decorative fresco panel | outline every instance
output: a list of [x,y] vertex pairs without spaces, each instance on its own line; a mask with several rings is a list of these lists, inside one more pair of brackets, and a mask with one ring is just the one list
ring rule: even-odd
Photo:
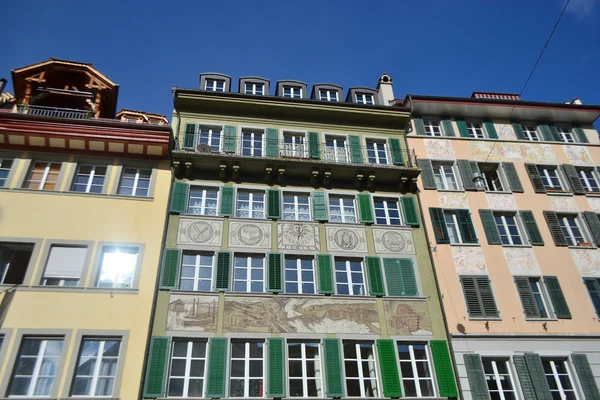
[[467,197],[467,193],[463,192],[458,193],[446,192],[438,192],[439,201],[442,208],[469,208]]
[[364,228],[352,227],[326,226],[327,250],[331,251],[346,252],[367,252],[366,233]]
[[504,140],[517,140],[517,138],[513,128],[511,124],[494,123],[495,128],[498,135],[498,138]]
[[487,275],[488,271],[484,256],[481,247],[453,246],[451,248],[457,274],[462,275]]
[[495,146],[490,142],[474,141],[470,143],[472,153],[476,161],[521,161],[535,163],[556,163],[556,159],[554,154],[550,145],[544,144],[508,143],[502,143],[496,142]]
[[412,229],[407,229],[403,230],[399,229],[372,228],[374,237],[376,254],[393,253],[395,254],[400,253],[404,253],[415,254],[415,250],[412,235]]
[[438,139],[423,139],[427,153],[428,158],[433,159],[445,159],[454,160],[455,158],[451,142],[450,140]]
[[560,146],[564,149],[566,155],[569,160],[569,163],[575,165],[586,165],[593,166],[594,163],[589,154],[585,146],[581,146],[569,145]]
[[358,300],[334,299],[321,297],[313,299],[306,298],[272,297],[232,297],[225,298],[223,330],[227,332],[262,333],[350,333],[376,335],[380,334],[380,327],[376,304],[376,300]]
[[218,296],[205,296],[179,295],[171,294],[168,310],[166,329],[169,331],[178,331],[187,330],[203,332],[216,332],[218,313]]
[[391,335],[432,335],[432,331],[431,322],[428,314],[426,302],[385,300],[383,303],[385,318],[387,322],[388,332]]
[[503,247],[503,251],[510,271],[513,276],[524,275],[541,275],[541,271],[533,250],[532,248],[508,247]]
[[600,213],[600,198],[598,197],[591,197],[587,196],[587,200],[593,212]]
[[497,210],[516,210],[518,209],[516,201],[512,194],[490,193],[486,193],[486,196],[490,209]]
[[181,217],[179,223],[179,227],[177,239],[177,244],[186,245],[196,245],[221,247],[222,243],[222,239],[223,221],[221,220],[190,218]]
[[291,250],[314,251],[320,251],[320,244],[319,225],[299,222],[280,222],[277,227],[278,231],[278,246],[279,250]]
[[229,247],[236,247],[271,250],[271,222],[262,222],[230,221],[229,234]]
[[600,252],[596,249],[570,249],[571,255],[582,277],[600,277]]
[[548,195],[548,199],[551,206],[552,210],[557,211],[567,211],[578,212],[578,207],[574,197],[570,196],[566,196]]

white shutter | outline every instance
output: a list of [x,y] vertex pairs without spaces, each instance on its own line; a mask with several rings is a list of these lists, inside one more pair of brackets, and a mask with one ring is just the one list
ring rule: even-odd
[[82,270],[85,260],[87,251],[87,247],[78,247],[52,246],[49,255],[44,274],[44,278],[71,278],[80,279]]

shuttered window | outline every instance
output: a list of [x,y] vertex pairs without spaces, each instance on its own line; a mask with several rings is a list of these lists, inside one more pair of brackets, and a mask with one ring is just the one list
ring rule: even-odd
[[217,269],[216,274],[215,289],[222,291],[230,290],[231,286],[231,280],[230,282],[232,263],[232,253],[227,251],[217,252]]
[[478,354],[464,354],[463,357],[469,385],[470,393],[473,400],[491,400],[488,388],[488,382],[486,375],[485,375],[481,358]]
[[147,362],[143,398],[154,398],[164,396],[165,390],[165,374],[167,369],[167,365],[169,346],[169,337],[158,337],[156,336],[151,338],[150,351]]
[[[584,192],[596,194],[600,192],[600,180],[597,174],[592,167],[573,167],[577,175],[578,180],[580,183]],[[577,192],[575,190],[574,186],[573,186],[575,194]]]
[[309,157],[312,159],[320,159],[321,157],[320,145],[319,140],[319,133],[317,132],[308,132],[309,153]]
[[533,212],[528,210],[518,211],[528,236],[530,245],[538,246],[543,246],[544,242],[541,234],[537,225]]
[[388,295],[393,296],[418,296],[418,286],[416,280],[413,263],[412,259],[390,258],[383,258],[383,264],[386,280]]
[[[485,191],[488,192],[500,192],[507,191],[507,186],[504,182],[499,164],[495,163],[479,163],[477,165],[479,170],[481,174],[484,179]],[[470,179],[472,182],[472,173]]]
[[575,370],[577,374],[586,399],[589,400],[600,400],[600,393],[597,386],[594,375],[591,369],[587,356],[584,354],[572,354],[571,358],[575,367]]
[[418,117],[413,118],[413,119],[415,127],[415,132],[416,130],[417,135],[426,135],[426,130],[423,119],[419,117]]
[[220,216],[232,216],[234,212],[234,187],[221,187],[221,195]]
[[522,193],[524,190],[518,174],[517,173],[513,162],[504,162],[501,164],[506,176],[510,189],[514,192]]
[[538,277],[515,277],[515,282],[521,301],[526,318],[548,318],[552,317],[552,311],[549,305],[549,297],[545,290],[542,280]]
[[359,193],[357,197],[359,209],[359,218],[361,223],[366,223],[371,224],[375,222],[373,212],[372,204],[371,195],[367,193]]
[[384,285],[380,259],[379,257],[365,257],[365,261],[367,269],[367,274],[369,281],[369,294],[375,296],[381,296],[385,295]]
[[535,193],[546,193],[546,188],[536,165],[535,164],[531,164],[525,163],[525,167],[528,174]]
[[327,201],[325,191],[315,191],[312,195],[313,214],[315,221],[328,221],[328,212]]
[[327,389],[326,387],[327,397],[345,397],[344,383],[344,379],[342,367],[340,339],[323,339],[323,346]]
[[584,283],[586,287],[592,303],[597,315],[600,319],[600,279],[596,278],[584,278]]
[[321,254],[317,256],[317,260],[319,283],[319,293],[324,294],[334,294],[334,284],[332,266],[332,256],[327,254],[326,256]]
[[394,348],[394,341],[390,339],[378,339],[377,344],[380,369],[382,377],[382,381],[383,393],[385,397],[391,397],[398,398],[402,396],[402,390],[399,377],[398,366],[396,360],[396,352]]
[[515,382],[510,364],[510,360],[505,358],[489,358],[485,357],[482,361],[484,376],[487,383],[487,386],[491,399],[517,399],[517,390],[514,382]]
[[521,356],[513,356],[513,360],[525,399],[553,400],[553,398],[547,381],[544,375],[544,368],[539,355],[532,353],[527,353]]
[[564,295],[557,277],[555,276],[544,276],[544,282],[554,310],[555,316],[560,319],[571,319],[571,315],[566,299]]
[[[576,194],[585,194],[586,192],[583,186],[583,183],[595,185],[595,182],[592,175],[592,181],[587,181],[588,175],[584,172],[588,171],[592,172],[592,168],[585,170],[581,170],[583,179],[582,181],[578,171],[575,166],[568,164],[563,164],[562,167],[563,171],[572,190]],[[597,184],[596,187],[597,190]]]
[[489,278],[486,276],[462,276],[460,277],[468,313],[470,317],[490,317],[495,318],[499,316],[494,296]]
[[266,128],[266,157],[279,157],[279,136],[278,129],[270,128]]
[[442,208],[429,208],[430,214],[432,227],[436,239],[436,243],[441,244],[445,244],[450,243],[449,233],[445,223],[444,212]]
[[392,163],[397,166],[404,165],[404,158],[403,154],[404,150],[402,148],[400,140],[395,138],[389,138],[388,143],[390,150]]
[[458,397],[458,393],[451,360],[447,342],[443,340],[431,340],[430,343],[431,352],[433,357],[435,369],[439,390],[440,397]]
[[237,131],[237,127],[235,126],[225,126],[224,131],[224,137],[225,141],[224,146],[225,151],[229,153],[235,153],[237,145],[236,141]]
[[180,261],[181,251],[177,249],[165,249],[163,253],[162,267],[161,276],[160,287],[167,289],[174,289],[176,288],[179,269]]
[[449,136],[454,138],[455,134],[454,128],[452,122],[449,118],[445,117],[442,117],[441,122],[443,130],[444,136]]
[[567,358],[543,358],[542,361],[543,369],[552,395],[552,399],[576,399],[576,393],[573,376]]
[[429,354],[429,350],[427,345],[423,343],[403,342],[398,342],[397,347],[400,369],[402,372],[402,383],[406,397],[430,397],[435,396],[432,368],[432,363]]
[[425,159],[417,159],[417,166],[422,170],[420,175],[424,190],[425,189],[435,189],[437,188],[433,170],[433,165],[431,160]]
[[267,189],[267,218],[274,219],[281,219],[282,217],[281,190],[277,189]]
[[361,144],[359,136],[350,135],[348,138],[349,147],[350,155],[350,161],[354,164],[363,164],[363,157]]
[[[268,270],[267,289],[269,292],[273,292],[278,293],[283,291],[283,257],[281,253],[268,253]],[[249,273],[252,274],[261,274],[260,269],[253,267]],[[258,285],[253,281],[252,284],[256,285],[256,289],[258,290]],[[236,264],[235,269],[239,268]],[[236,259],[237,262],[237,256]]]
[[[286,390],[285,369],[285,360],[284,339],[280,338],[270,338],[267,340],[268,360],[268,388],[267,393],[268,397],[285,397]],[[254,362],[250,361],[250,367],[255,370],[256,360]],[[256,384],[256,380],[252,379],[249,384]],[[262,391],[258,394],[263,395]],[[292,373],[290,369],[290,377]],[[252,377],[254,379],[254,373]]]
[[432,165],[436,188],[439,190],[459,190],[459,186],[454,165],[451,163],[434,162]]
[[427,136],[442,136],[442,130],[440,125],[440,121],[435,119],[427,118],[428,119],[423,119],[419,122],[415,119],[417,126],[418,130],[421,130],[419,124],[422,123],[423,127],[423,134]]
[[416,196],[404,196],[401,198],[402,204],[402,209],[404,213],[404,221],[406,225],[415,226],[419,226],[419,219],[417,209],[416,200]]

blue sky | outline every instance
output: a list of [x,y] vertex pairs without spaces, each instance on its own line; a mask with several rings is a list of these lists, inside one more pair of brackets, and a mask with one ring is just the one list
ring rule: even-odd
[[[232,76],[235,90],[238,76],[257,75],[275,81],[279,79],[297,79],[311,84],[319,82],[335,83],[347,88],[353,86],[374,86],[382,72],[392,75],[396,98],[409,93],[457,96],[469,96],[474,91],[519,92],[566,0],[433,0],[427,1],[301,0],[230,0],[208,1],[105,0],[99,3],[66,0],[48,1],[35,0],[27,2],[7,2],[2,6],[4,40],[0,49],[0,75],[10,79],[10,70],[53,57],[90,63],[120,85],[119,107],[169,114],[172,110],[171,86],[197,88],[199,72],[221,72]],[[528,100],[559,101],[580,97],[585,104],[600,104],[600,0],[571,0],[569,7],[523,97]]]

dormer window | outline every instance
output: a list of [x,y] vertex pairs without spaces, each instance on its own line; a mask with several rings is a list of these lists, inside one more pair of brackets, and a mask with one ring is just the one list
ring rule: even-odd
[[246,83],[245,86],[245,94],[256,95],[264,95],[264,84],[260,83]]
[[210,91],[220,92],[224,92],[225,90],[225,81],[223,80],[211,79],[206,79],[205,81],[205,85],[204,89]]
[[338,97],[338,93],[337,90],[334,90],[323,89],[319,90],[319,100],[324,101],[337,102],[339,101]]
[[356,98],[356,103],[359,104],[373,105],[374,103],[374,99],[372,94],[368,93],[361,93],[359,92],[355,94]]
[[289,86],[284,86],[283,89],[283,97],[294,98],[302,98],[302,89],[301,87]]

